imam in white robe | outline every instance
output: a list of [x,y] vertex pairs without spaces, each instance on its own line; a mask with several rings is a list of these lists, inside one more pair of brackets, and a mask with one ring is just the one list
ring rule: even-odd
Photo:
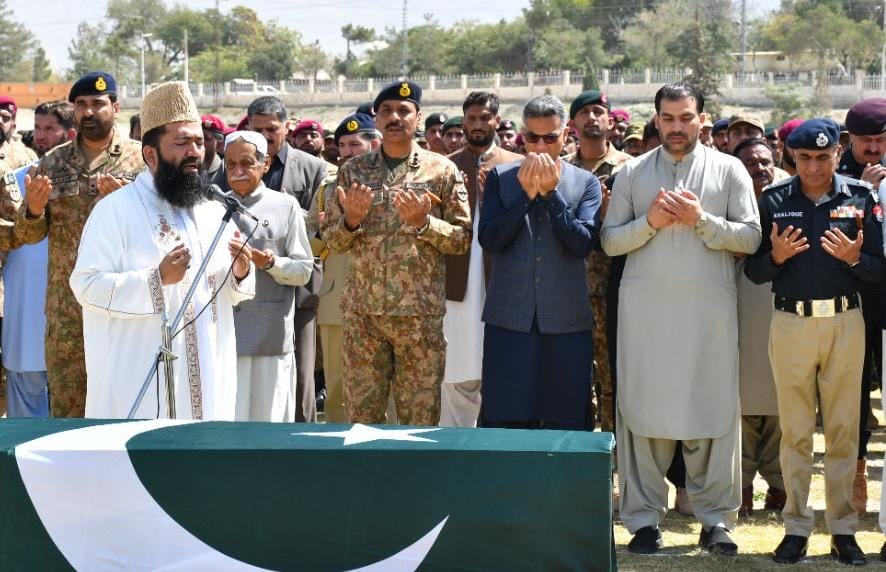
[[[211,244],[226,209],[216,202],[205,202],[188,209],[173,207],[157,193],[151,173],[144,171],[135,181],[99,201],[86,222],[70,285],[83,310],[84,338],[87,373],[86,418],[126,418],[161,344],[161,323],[164,313],[172,321]],[[239,283],[228,272],[232,261],[227,245],[237,228],[229,221],[178,329],[196,317],[196,321],[173,339],[176,417],[180,419],[233,420],[237,389],[235,336],[232,307],[254,296],[255,268]],[[179,243],[185,243],[193,257],[185,278],[177,284],[162,286],[158,267],[163,257]],[[162,363],[159,369],[159,404],[157,382],[153,381],[134,417],[138,418],[166,417],[164,370]],[[214,290],[221,290],[210,302]]]

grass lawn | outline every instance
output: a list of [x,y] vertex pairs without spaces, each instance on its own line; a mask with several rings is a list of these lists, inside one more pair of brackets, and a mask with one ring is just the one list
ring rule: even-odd
[[[824,488],[823,465],[824,439],[822,433],[816,433],[814,443],[815,462],[811,491],[811,501],[816,514],[816,526],[811,538],[807,559],[796,566],[778,566],[771,559],[771,553],[785,535],[780,512],[762,510],[767,484],[758,476],[754,484],[756,509],[753,518],[740,520],[737,528],[732,536],[739,548],[739,555],[734,558],[713,556],[699,549],[698,544],[700,525],[694,518],[681,516],[675,511],[670,511],[661,526],[665,548],[653,556],[632,555],[625,548],[632,537],[617,519],[614,527],[619,571],[689,571],[764,570],[783,569],[848,570],[829,555],[830,539],[824,521]],[[882,428],[873,433],[869,446],[868,465],[868,513],[861,519],[857,536],[858,543],[868,556],[868,568],[886,569],[886,563],[879,561],[879,551],[885,539],[878,522],[884,451],[886,447],[886,434]],[[875,412],[882,425],[883,417],[879,393],[871,395]],[[674,489],[671,493],[673,507]]]

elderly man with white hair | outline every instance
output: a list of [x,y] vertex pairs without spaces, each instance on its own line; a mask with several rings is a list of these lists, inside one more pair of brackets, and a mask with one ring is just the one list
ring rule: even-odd
[[[176,417],[186,419],[233,420],[237,387],[233,307],[254,295],[256,272],[251,261],[251,250],[233,224],[226,224],[220,247],[210,254],[209,246],[226,210],[219,204],[206,199],[205,180],[201,173],[204,145],[200,116],[186,84],[175,82],[160,85],[144,97],[142,107],[142,154],[147,167],[134,182],[98,201],[85,224],[76,264],[68,282],[83,311],[83,326],[87,376],[86,417],[125,418],[135,401],[145,375],[151,367],[160,343],[162,316],[176,316],[191,285],[196,283],[194,297],[186,306],[181,329],[172,336],[172,350],[179,358],[173,361]],[[151,387],[135,412],[137,418],[168,417],[162,380],[166,365],[161,364],[155,387]],[[207,260],[206,273],[197,278],[197,269]]]
[[[294,377],[296,369],[293,342],[293,323],[295,287],[307,283],[311,275],[313,260],[302,213],[298,202],[290,195],[269,189],[263,184],[263,175],[268,171],[270,163],[266,140],[257,132],[237,131],[227,136],[225,142],[225,168],[228,184],[241,201],[260,221],[259,227],[249,240],[256,271],[256,294],[253,300],[243,302],[235,309],[234,318],[236,333],[238,385],[235,416],[236,420],[269,421],[294,421],[295,412]],[[241,233],[248,235],[255,223],[250,217],[235,218]]]

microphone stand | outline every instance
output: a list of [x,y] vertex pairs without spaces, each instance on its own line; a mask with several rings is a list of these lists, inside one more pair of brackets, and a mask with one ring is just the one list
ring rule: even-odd
[[222,236],[227,224],[238,207],[238,203],[233,201],[225,202],[226,210],[219,227],[199,268],[172,323],[168,323],[167,317],[164,311],[161,329],[161,345],[150,369],[126,418],[132,420],[158,370],[161,359],[165,366],[166,398],[168,409],[168,418],[172,419],[176,418],[173,361],[178,358],[172,350],[172,333],[177,329],[183,318],[188,304],[193,297],[200,280],[205,273],[206,268]]

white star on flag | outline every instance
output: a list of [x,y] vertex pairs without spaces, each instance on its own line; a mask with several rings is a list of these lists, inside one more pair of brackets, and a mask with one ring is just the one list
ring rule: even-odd
[[312,432],[292,433],[292,435],[300,435],[324,437],[338,437],[344,439],[343,445],[345,446],[381,440],[427,442],[435,443],[436,441],[414,435],[420,433],[437,431],[441,428],[405,429],[392,429],[386,430],[357,423],[346,431],[328,432]]

